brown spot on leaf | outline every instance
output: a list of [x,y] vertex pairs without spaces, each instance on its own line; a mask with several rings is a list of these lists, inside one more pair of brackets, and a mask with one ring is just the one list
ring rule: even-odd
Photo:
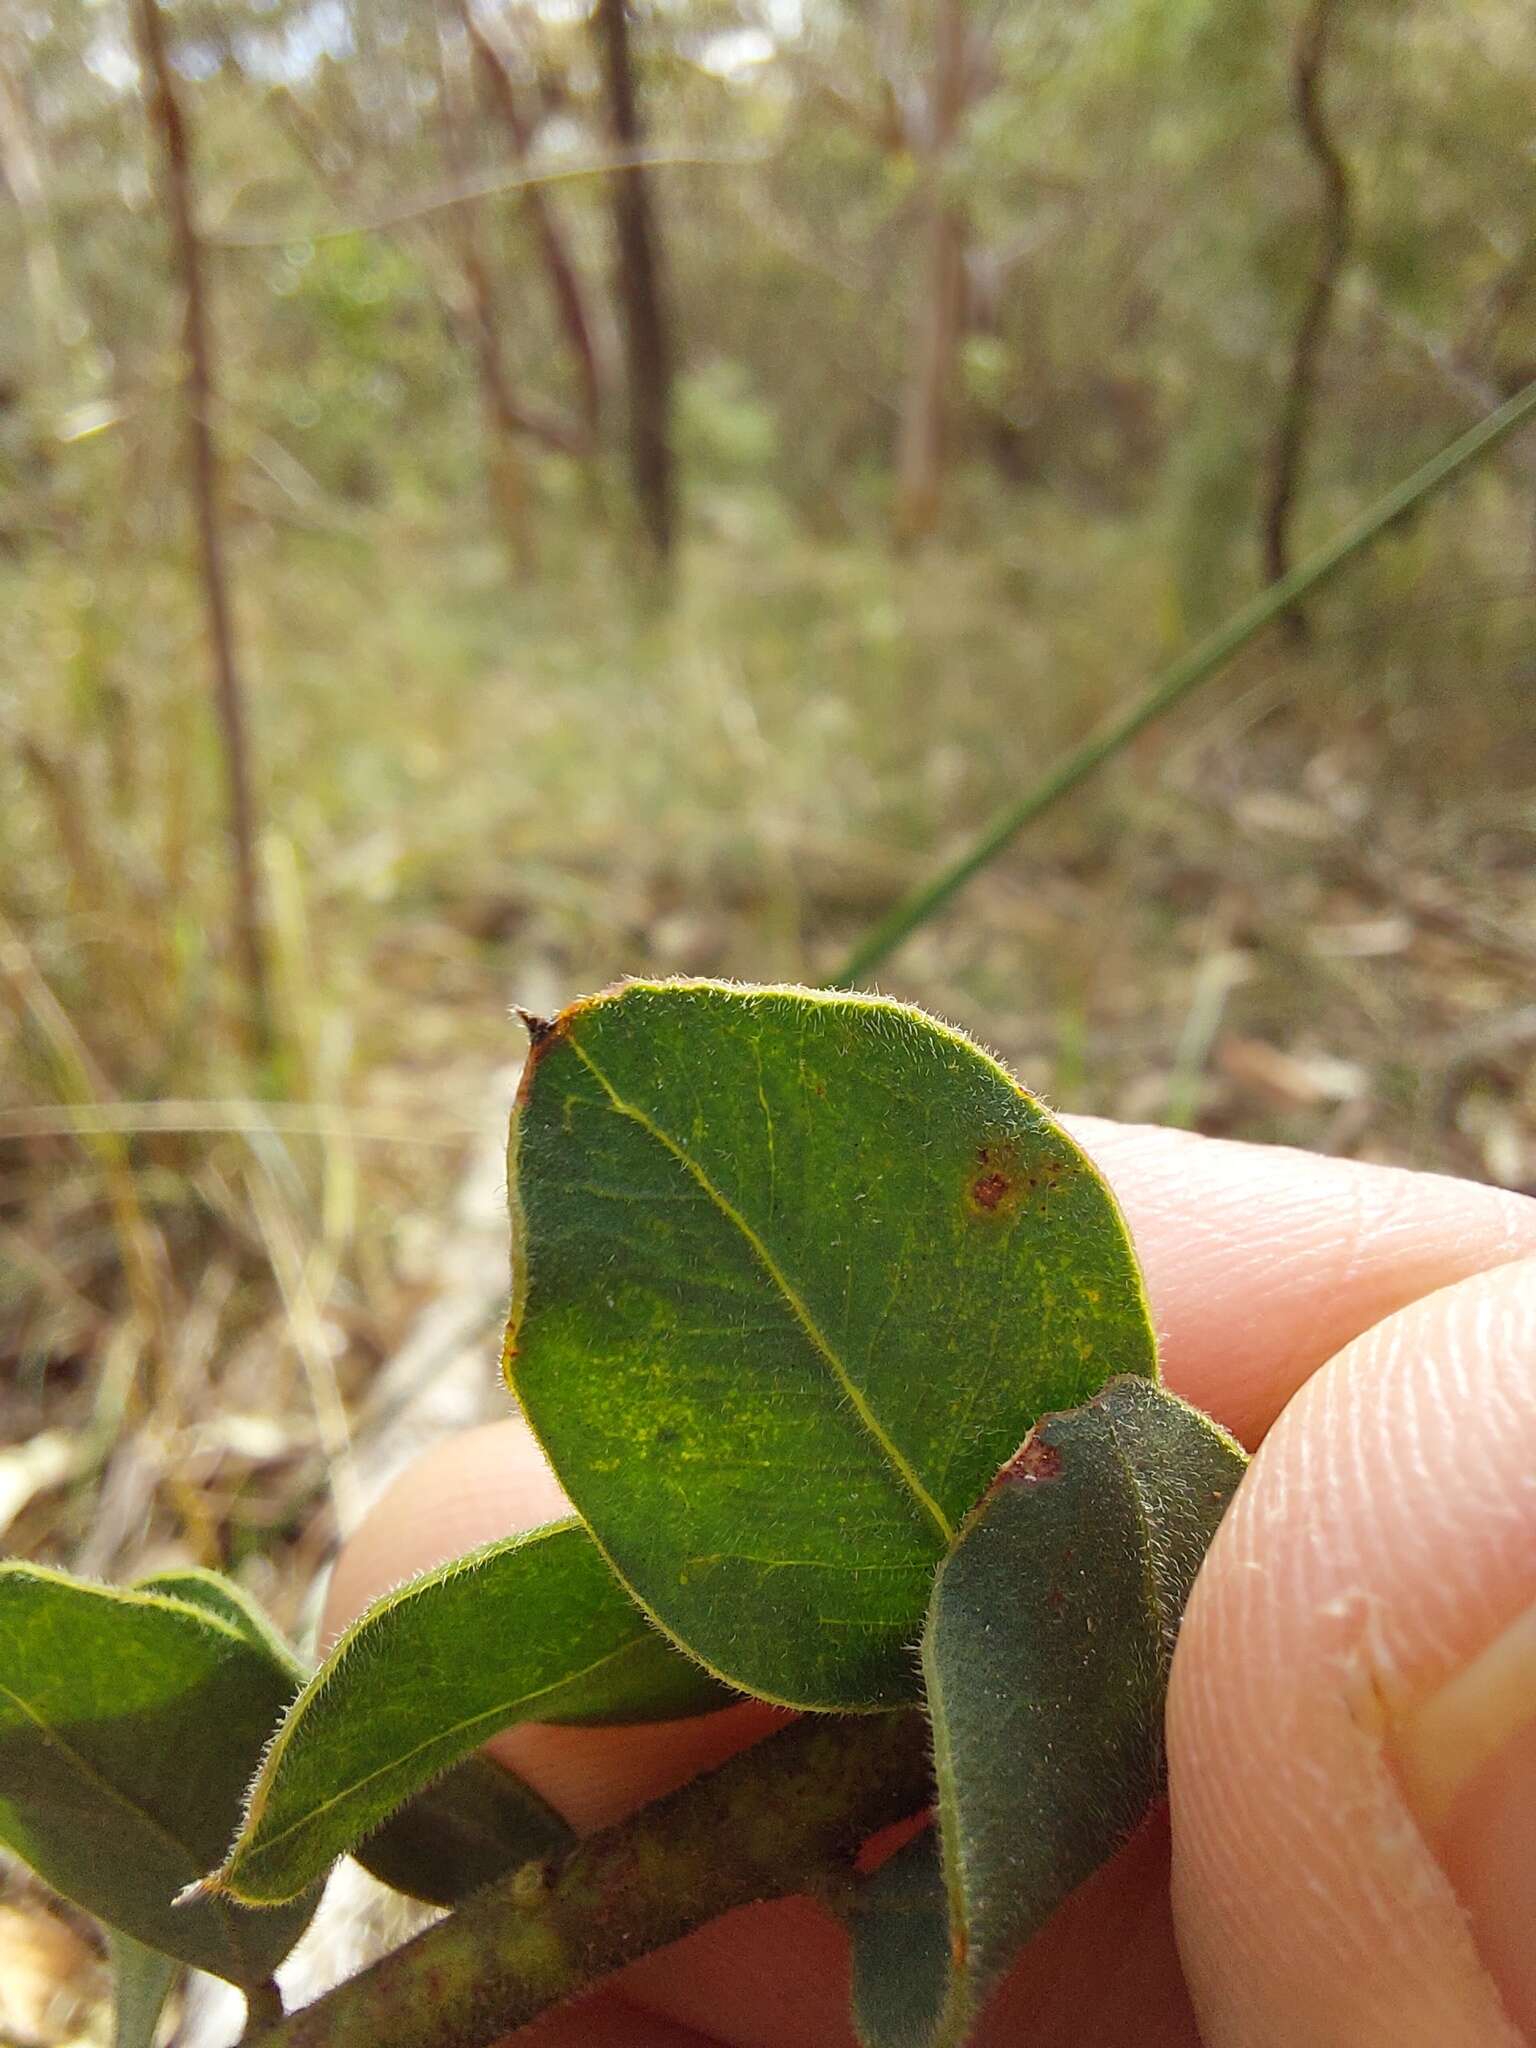
[[1037,1433],[1031,1433],[1014,1457],[1000,1470],[998,1484],[1032,1484],[1050,1481],[1060,1474],[1063,1462],[1060,1450]]
[[995,1216],[1013,1211],[1019,1201],[1023,1179],[1016,1146],[1009,1140],[993,1140],[977,1145],[974,1152],[974,1166],[968,1174],[965,1189],[965,1202],[972,1213],[981,1216]]
[[1026,1202],[1046,1220],[1050,1219],[1050,1197],[1075,1180],[1079,1169],[1072,1160],[1060,1157],[1030,1158],[1011,1137],[980,1142],[974,1149],[974,1167],[969,1171],[965,1192],[966,1203],[973,1214],[993,1217],[1011,1214]]

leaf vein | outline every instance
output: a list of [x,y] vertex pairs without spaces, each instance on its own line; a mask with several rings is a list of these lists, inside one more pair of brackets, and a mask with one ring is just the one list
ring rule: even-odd
[[[154,1815],[105,1776],[25,1699],[9,1687],[0,1682],[0,1692],[36,1728],[44,1743],[61,1753],[89,1784],[140,1822],[173,1852],[174,1858],[191,1871],[193,1879],[202,1876],[191,1848]],[[216,1904],[216,1919],[232,1959],[239,1965],[246,1961],[244,1949],[237,1939],[227,1911]]]
[[688,1171],[721,1214],[736,1229],[751,1248],[864,1427],[927,1519],[931,1521],[947,1549],[955,1534],[951,1521],[924,1485],[910,1461],[893,1441],[803,1300],[752,1225],[679,1142],[637,1106],[622,1098],[589,1053],[572,1037],[565,1042],[601,1086],[616,1111],[641,1127]]
[[[547,1697],[646,1646],[647,1636],[638,1636],[577,1670],[565,1673],[547,1685],[522,1693],[440,1729],[411,1749],[396,1753],[386,1762],[343,1787],[323,1801],[314,1804],[281,1829],[262,1840],[253,1840],[247,1853],[237,1857],[242,1868],[261,1861],[292,1836],[309,1827],[341,1803],[352,1798],[380,1778],[409,1764],[414,1758],[467,1732],[492,1723],[497,1727],[511,1725],[507,1717],[528,1719],[527,1715],[518,1716],[515,1710]],[[226,1868],[233,1870],[237,1858],[232,1856]]]

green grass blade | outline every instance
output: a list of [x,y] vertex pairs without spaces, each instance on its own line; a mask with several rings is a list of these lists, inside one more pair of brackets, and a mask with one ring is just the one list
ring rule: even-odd
[[1019,832],[1118,753],[1145,728],[1226,667],[1245,646],[1300,599],[1318,588],[1402,517],[1415,510],[1536,414],[1535,380],[1386,494],[1334,539],[1263,590],[1168,669],[1133,704],[1054,767],[1024,797],[1002,809],[963,855],[900,902],[861,939],[826,985],[845,988],[859,984],[1006,847]]

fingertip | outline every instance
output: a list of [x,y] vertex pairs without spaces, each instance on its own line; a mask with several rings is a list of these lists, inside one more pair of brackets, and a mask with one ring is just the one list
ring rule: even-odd
[[1297,1389],[1352,1338],[1421,1296],[1488,1269],[1536,1255],[1536,1201],[1510,1191],[1405,1169],[1150,1127],[1071,1117],[1067,1124],[1105,1175],[1121,1204],[1142,1265],[1170,1385],[1254,1446]]
[[[491,1540],[567,1515],[570,1507],[526,1424],[516,1418],[468,1430],[436,1446],[397,1479],[363,1521],[338,1558],[325,1605],[321,1644],[326,1648],[369,1603],[405,1580]],[[790,1718],[781,1710],[744,1699],[739,1705],[686,1721],[577,1728],[523,1722],[490,1741],[488,1751],[532,1785],[581,1833],[608,1825],[736,1754]]]
[[[1465,1842],[1457,1850],[1400,1764],[1419,1717],[1517,1625],[1536,1598],[1536,1266],[1527,1263],[1466,1279],[1393,1316],[1347,1348],[1298,1395],[1260,1452],[1198,1580],[1176,1654],[1168,1722],[1178,1936],[1205,2039],[1215,2048],[1304,2040],[1321,2048],[1513,2048],[1536,2023],[1536,1986],[1513,1972],[1499,1901],[1468,1886]],[[1518,1858],[1529,1882],[1536,1810],[1489,1852]]]
[[432,1447],[393,1481],[341,1549],[328,1586],[320,1634],[322,1654],[369,1603],[400,1583],[485,1543],[569,1514],[570,1505],[525,1422],[514,1417],[462,1431]]

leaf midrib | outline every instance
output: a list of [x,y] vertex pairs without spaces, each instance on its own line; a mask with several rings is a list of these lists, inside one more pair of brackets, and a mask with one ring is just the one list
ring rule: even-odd
[[869,1436],[948,1550],[955,1537],[955,1527],[925,1486],[911,1462],[894,1442],[797,1290],[754,1228],[685,1148],[639,1107],[624,1098],[591,1056],[571,1035],[565,1042],[606,1093],[615,1110],[639,1126],[684,1167],[720,1213],[738,1231],[767,1274]]
[[[36,1729],[45,1744],[57,1750],[86,1782],[105,1795],[173,1852],[173,1858],[191,1871],[194,1880],[201,1875],[194,1852],[148,1809],[137,1803],[60,1734],[26,1699],[1,1682],[0,1691]],[[214,1900],[215,1921],[224,1937],[229,1957],[238,1967],[248,1960],[231,1921],[228,1907]]]
[[[962,1846],[962,1833],[956,1808],[954,1767],[943,1684],[937,1665],[923,1658],[933,1740],[940,1867],[953,1926],[961,1928],[967,1944],[967,1959],[951,1971],[947,1992],[934,2035],[933,2048],[955,2048],[974,2015],[977,1979],[970,1963],[970,1893]],[[1124,1446],[1113,1415],[1100,1410],[1111,1454],[1119,1470],[1137,1531],[1142,1602],[1153,1637],[1162,1640],[1162,1591],[1153,1559],[1152,1510],[1144,1497],[1135,1465]],[[953,1868],[943,1851],[951,1837],[957,1847]]]

